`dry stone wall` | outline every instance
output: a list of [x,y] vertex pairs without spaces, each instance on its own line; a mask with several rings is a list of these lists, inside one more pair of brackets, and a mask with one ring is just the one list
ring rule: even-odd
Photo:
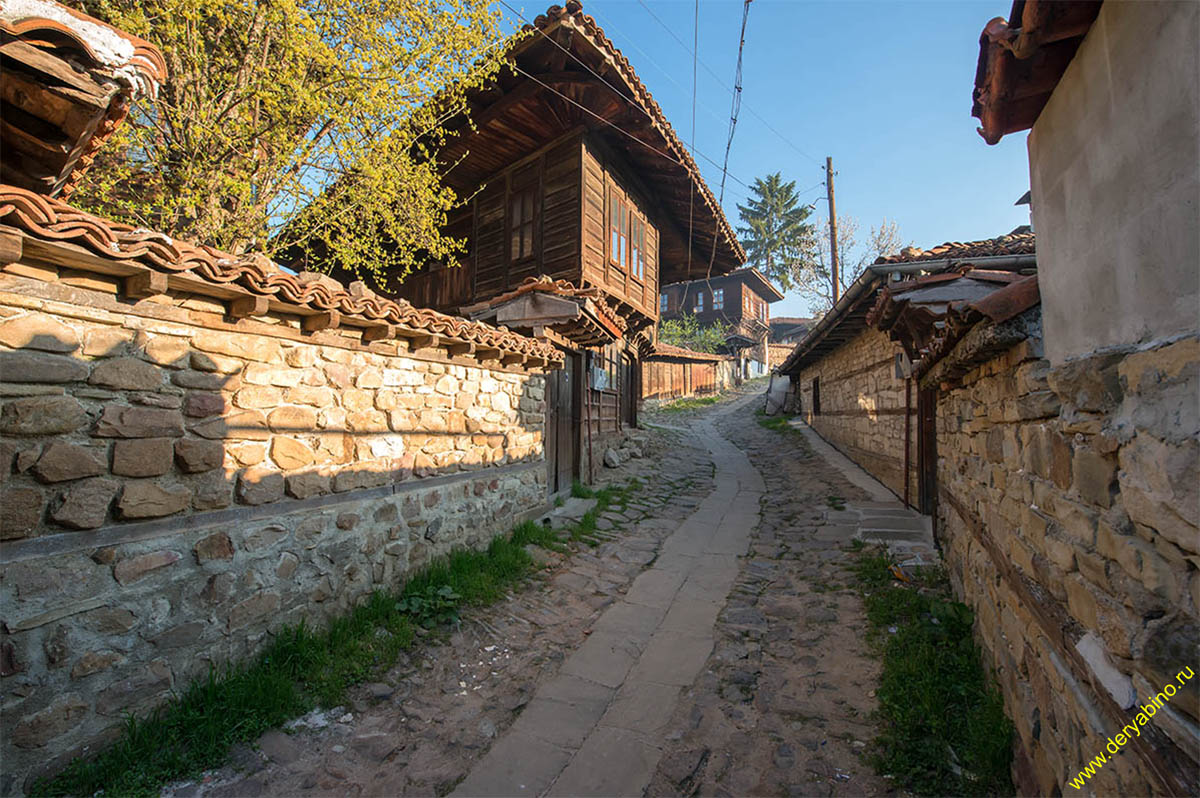
[[[791,406],[824,438],[878,479],[899,496],[904,496],[905,394],[904,379],[895,375],[895,356],[902,348],[880,331],[868,329],[803,370],[794,384]],[[913,417],[909,431],[911,440],[909,477],[911,496],[916,496],[916,392],[914,388],[911,400]],[[819,378],[820,414],[814,413],[813,378]]]
[[[995,671],[1020,738],[1015,774],[1023,792],[1048,795],[1066,793],[1071,779],[1098,754],[1108,755],[1107,742],[1182,670],[1198,666],[1200,604],[1200,412],[1200,340],[1190,337],[1136,349],[1101,353],[1052,368],[1042,355],[1040,340],[1030,340],[973,370],[941,396],[937,411],[939,467],[938,537],[956,588],[977,614],[977,634]],[[1111,757],[1088,786],[1098,794],[1184,794],[1197,783],[1197,742],[1200,738],[1199,680],[1180,690],[1120,756]]]
[[480,546],[545,503],[544,376],[432,350],[411,352],[398,340],[365,343],[335,330],[303,334],[299,318],[279,314],[231,322],[221,302],[175,292],[132,303],[119,297],[117,282],[98,275],[11,264],[0,277],[0,619],[0,686],[3,690],[3,795],[19,789],[22,778],[114,735],[125,712],[142,713],[212,665],[247,656],[284,623],[319,623],[374,589],[397,585],[404,573],[457,546]]

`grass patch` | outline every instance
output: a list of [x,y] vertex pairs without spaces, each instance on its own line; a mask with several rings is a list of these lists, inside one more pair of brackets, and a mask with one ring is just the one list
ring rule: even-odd
[[391,666],[401,652],[412,647],[419,628],[430,629],[458,621],[458,608],[483,606],[497,601],[536,567],[525,546],[531,544],[563,550],[556,532],[528,521],[514,528],[511,535],[494,538],[486,551],[458,550],[412,575],[397,593],[376,592],[347,614],[334,620],[322,631],[304,625],[284,628],[258,657],[243,663],[215,669],[144,719],[128,718],[122,736],[114,745],[92,758],[76,760],[51,780],[40,780],[31,791],[34,796],[83,795],[157,795],[165,783],[198,776],[202,771],[223,765],[231,745],[250,741],[317,706],[332,707],[342,703],[349,687],[367,680]]
[[593,498],[595,494],[592,489],[578,480],[575,480],[572,485],[571,490],[571,496],[574,498]]
[[839,496],[831,494],[826,497],[827,504],[832,510],[841,511],[845,510],[845,500]]
[[712,405],[720,401],[721,397],[718,395],[711,395],[702,397],[691,397],[679,399],[664,405],[660,406],[660,410],[668,412],[678,412],[696,409]]
[[882,729],[875,741],[874,764],[880,773],[892,776],[898,785],[919,795],[1013,795],[1014,789],[1010,779],[1012,724],[1003,712],[1003,701],[992,679],[985,673],[972,634],[973,614],[968,607],[949,598],[948,582],[941,568],[918,571],[911,586],[895,581],[887,553],[859,546],[853,568],[862,589],[870,629],[869,637],[882,653],[882,672],[877,692]]

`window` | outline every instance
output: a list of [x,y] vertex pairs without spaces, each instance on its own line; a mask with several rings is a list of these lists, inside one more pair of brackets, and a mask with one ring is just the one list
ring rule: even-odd
[[724,289],[713,289],[713,310],[718,310],[723,309],[723,299]]
[[704,312],[704,293],[701,291],[697,291],[696,297],[693,309],[693,312],[698,314]]
[[665,292],[660,295],[660,313],[667,313],[669,305],[668,296]]
[[536,188],[532,186],[527,188],[513,191],[510,196],[510,215],[509,220],[510,242],[510,261],[517,261],[532,257],[534,252],[535,211]]
[[618,350],[616,344],[610,344],[600,350],[592,353],[592,373],[591,386],[593,390],[602,390],[613,391],[617,390],[617,367],[619,360]]
[[644,253],[645,223],[631,208],[629,212],[630,220],[630,251],[629,260],[632,276],[639,280],[644,280],[645,257]]
[[628,204],[614,192],[610,197],[610,249],[609,258],[612,263],[622,268],[626,267],[628,262],[629,218]]

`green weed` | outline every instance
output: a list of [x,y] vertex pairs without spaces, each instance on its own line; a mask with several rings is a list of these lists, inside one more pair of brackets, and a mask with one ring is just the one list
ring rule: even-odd
[[575,480],[572,485],[571,492],[571,496],[574,498],[593,498],[595,494],[593,490],[578,480]]
[[193,777],[224,762],[231,744],[248,742],[316,706],[331,707],[343,702],[348,688],[371,678],[391,666],[401,652],[412,647],[418,626],[429,628],[456,621],[460,607],[485,605],[496,601],[534,569],[533,559],[524,548],[528,544],[561,546],[555,533],[530,522],[515,527],[511,535],[494,538],[486,551],[458,550],[414,574],[398,593],[376,592],[347,614],[331,621],[325,630],[313,630],[303,623],[282,629],[260,655],[244,663],[211,669],[206,677],[193,682],[174,699],[144,718],[128,718],[122,735],[114,745],[92,758],[75,760],[54,778],[34,784],[32,795],[157,795],[165,783]]
[[720,401],[720,395],[709,395],[711,396],[682,398],[661,406],[660,409],[667,412],[678,412],[696,409],[715,404]]
[[1010,795],[1014,792],[1010,777],[1012,724],[1004,714],[1002,699],[992,679],[985,673],[972,634],[973,613],[967,606],[949,599],[944,571],[918,571],[911,586],[895,582],[886,553],[861,547],[853,568],[863,592],[871,638],[881,651],[883,667],[877,692],[882,729],[875,742],[874,764],[881,773],[891,774],[899,785],[919,795]]

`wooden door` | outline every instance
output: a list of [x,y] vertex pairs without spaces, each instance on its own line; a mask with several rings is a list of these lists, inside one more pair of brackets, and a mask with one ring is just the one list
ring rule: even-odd
[[624,425],[630,427],[636,426],[637,401],[639,392],[637,388],[638,369],[635,362],[627,356],[622,356],[620,377],[621,381],[621,418]]
[[579,356],[568,353],[563,368],[547,374],[546,395],[547,410],[545,448],[547,463],[547,481],[549,493],[553,494],[569,489],[578,474],[579,398]]
[[918,423],[917,447],[918,451],[918,509],[922,514],[933,515],[936,506],[937,468],[936,424],[936,389],[921,389],[918,394],[918,405],[917,409]]

